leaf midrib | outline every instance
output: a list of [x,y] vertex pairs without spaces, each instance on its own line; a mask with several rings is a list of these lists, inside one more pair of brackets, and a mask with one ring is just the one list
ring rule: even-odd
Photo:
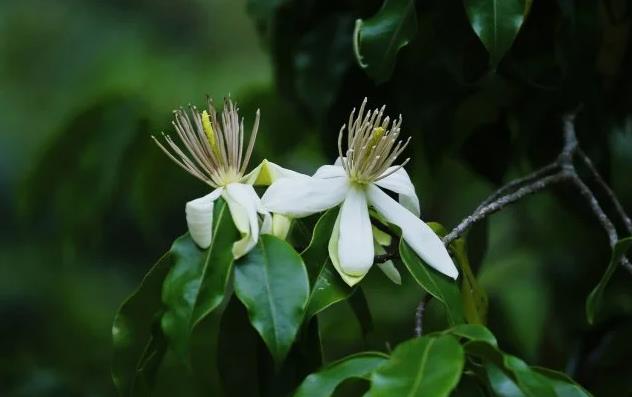
[[259,241],[261,245],[262,252],[264,263],[263,269],[265,284],[267,300],[270,310],[273,333],[274,340],[276,353],[279,354],[279,338],[277,328],[277,324],[276,311],[272,301],[272,297],[269,279],[268,274],[268,268],[269,262],[268,255],[263,239],[260,238]]
[[410,390],[408,397],[413,397],[419,393],[416,393],[421,385],[422,377],[423,379],[422,373],[426,363],[429,352],[436,339],[432,338],[428,342],[422,356],[420,364],[419,369],[415,378],[415,383],[414,381],[413,386]]

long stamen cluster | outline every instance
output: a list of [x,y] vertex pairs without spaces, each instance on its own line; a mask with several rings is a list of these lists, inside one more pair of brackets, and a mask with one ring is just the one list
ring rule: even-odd
[[[410,138],[404,142],[398,139],[402,119],[401,114],[397,120],[392,122],[388,116],[383,118],[385,106],[380,109],[375,109],[364,114],[367,99],[365,98],[355,119],[355,107],[350,116],[348,126],[343,124],[339,133],[338,144],[339,154],[342,159],[342,164],[349,178],[359,183],[375,182],[395,172],[406,164],[411,159],[407,159],[393,170],[387,171],[408,145]],[[347,128],[347,150],[343,156],[342,143],[345,128]]]
[[245,155],[243,151],[244,127],[243,118],[239,120],[238,109],[231,100],[225,98],[223,110],[221,114],[221,126],[218,121],[217,114],[210,97],[207,102],[208,109],[201,112],[194,106],[189,106],[189,113],[182,108],[174,110],[174,119],[172,123],[184,148],[184,150],[168,135],[162,134],[169,149],[158,141],[153,135],[152,138],[165,153],[178,165],[195,177],[213,187],[223,186],[229,183],[238,181],[245,173],[254,145],[259,123],[260,113],[258,109]]

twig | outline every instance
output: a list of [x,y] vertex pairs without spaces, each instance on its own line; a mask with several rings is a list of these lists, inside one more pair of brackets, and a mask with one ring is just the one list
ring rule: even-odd
[[425,307],[430,299],[431,299],[431,295],[427,294],[424,297],[417,306],[415,316],[415,336],[420,337],[423,332],[423,318]]
[[460,222],[455,228],[442,239],[445,245],[449,245],[453,241],[458,238],[475,223],[479,221],[528,195],[538,192],[551,185],[569,179],[570,175],[563,171],[558,172],[558,173],[538,179],[524,186],[512,193],[504,195],[479,208]]
[[586,165],[591,172],[593,177],[605,192],[608,197],[611,201],[619,215],[628,233],[632,235],[632,220],[627,215],[622,205],[611,188],[610,187],[601,176],[591,160],[585,153],[581,148],[578,148],[577,153],[582,160]]

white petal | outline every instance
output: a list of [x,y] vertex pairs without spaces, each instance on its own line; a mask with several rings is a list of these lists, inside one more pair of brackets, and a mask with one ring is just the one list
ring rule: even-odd
[[334,267],[341,277],[346,284],[350,286],[353,286],[363,279],[365,274],[358,276],[354,276],[347,274],[342,270],[339,259],[338,254],[339,248],[338,250],[340,231],[340,213],[338,213],[332,232],[328,245],[329,256]]
[[[420,214],[420,205],[418,197],[415,192],[415,189],[408,174],[402,166],[399,170],[375,182],[375,184],[381,187],[392,191],[399,194],[399,202],[406,208],[418,217]],[[391,172],[395,167],[390,167],[384,172],[387,173]]]
[[357,276],[362,275],[367,273],[373,263],[374,257],[374,253],[372,227],[369,216],[366,198],[364,191],[356,187],[349,188],[349,190],[340,210],[340,232],[338,252],[342,270],[349,275]]
[[264,159],[257,167],[243,177],[241,181],[248,184],[255,185],[262,185],[267,186],[273,183],[280,178],[287,178],[306,177],[308,176],[283,167]]
[[313,177],[318,178],[326,179],[331,178],[346,177],[346,172],[342,166],[336,165],[324,165],[319,168],[313,176]]
[[209,247],[213,236],[213,216],[214,202],[220,195],[223,189],[219,188],[209,194],[200,198],[187,202],[185,207],[185,211],[188,229],[192,239],[200,248],[205,249]]
[[[376,265],[380,268],[387,277],[393,282],[398,285],[401,285],[401,276],[399,272],[395,266],[392,260],[390,260],[383,262]],[[375,254],[381,255],[386,253],[385,249],[379,244],[377,240],[374,242]]]
[[411,247],[427,264],[448,276],[455,279],[458,277],[458,272],[444,245],[438,236],[424,222],[394,200],[385,193],[378,187],[374,185],[369,185],[367,189],[367,195],[369,202],[375,209],[379,213],[389,222],[399,226],[402,230],[402,237]]
[[[337,157],[337,158],[334,163],[334,165],[338,166],[342,166],[342,162],[343,158],[340,157]],[[344,158],[345,160],[346,158],[346,157]]]
[[314,213],[323,211],[339,204],[343,200],[348,189],[348,184],[346,178],[323,179],[308,177],[299,178],[282,178],[278,180],[269,187],[261,199],[263,208],[269,211],[296,218],[304,217]]
[[259,235],[259,221],[257,213],[259,206],[259,198],[251,185],[237,183],[233,183],[226,186],[223,196],[227,203],[236,227],[242,235],[242,239],[234,243],[232,249],[234,258],[236,259],[244,255],[248,252],[256,245]]

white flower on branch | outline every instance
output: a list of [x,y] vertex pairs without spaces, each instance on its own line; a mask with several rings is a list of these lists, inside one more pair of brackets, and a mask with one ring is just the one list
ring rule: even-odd
[[220,124],[211,99],[208,99],[208,109],[201,112],[192,106],[188,112],[183,109],[175,110],[173,123],[181,144],[180,146],[168,135],[163,134],[166,145],[152,136],[155,142],[175,163],[195,177],[214,189],[211,193],[186,203],[185,210],[187,223],[191,239],[204,250],[210,246],[213,236],[213,215],[214,203],[220,196],[226,201],[234,223],[243,238],[233,244],[232,252],[235,259],[243,256],[257,244],[259,233],[271,233],[283,236],[288,231],[283,218],[273,219],[269,213],[261,208],[260,200],[252,185],[259,184],[268,185],[281,176],[294,176],[298,174],[265,160],[249,174],[245,174],[254,145],[259,123],[260,113],[258,109],[246,150],[244,151],[244,127],[243,118],[239,120],[238,109],[230,99],[225,99]]
[[[419,201],[409,176],[403,167],[409,160],[399,165],[393,165],[408,143],[397,140],[400,133],[401,118],[391,123],[389,117],[384,117],[384,107],[365,112],[366,98],[355,118],[355,108],[350,116],[348,126],[343,125],[339,134],[338,144],[340,157],[335,164],[320,167],[312,177],[306,176],[279,179],[270,186],[262,198],[262,206],[272,212],[292,217],[302,217],[340,205],[340,211],[329,243],[329,254],[334,265],[347,284],[352,285],[360,281],[374,263],[375,247],[369,208],[373,208],[378,215],[387,222],[396,225],[401,229],[403,238],[424,261],[437,270],[452,278],[457,278],[458,272],[440,238],[419,217]],[[399,203],[382,190],[387,189],[399,195]],[[342,145],[345,134],[347,149],[343,154]]]

